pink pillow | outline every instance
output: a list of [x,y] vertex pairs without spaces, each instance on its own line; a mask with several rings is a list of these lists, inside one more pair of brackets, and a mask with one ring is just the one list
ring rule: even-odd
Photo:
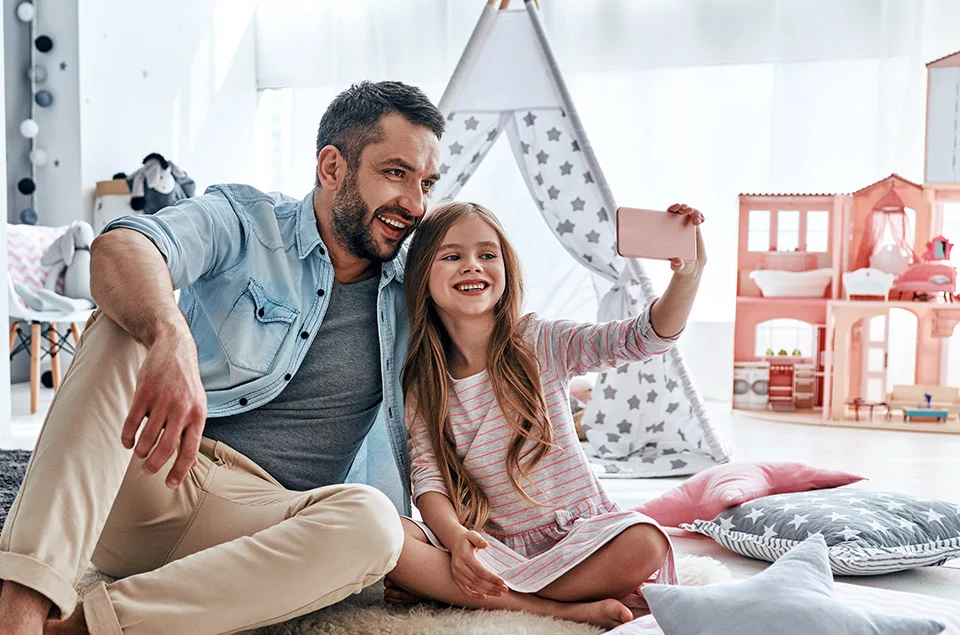
[[844,472],[820,469],[800,463],[774,463],[740,462],[716,466],[699,473],[680,485],[638,507],[637,511],[649,516],[664,526],[676,527],[683,523],[691,523],[696,519],[710,520],[726,509],[763,496],[836,487],[862,481],[864,477]]

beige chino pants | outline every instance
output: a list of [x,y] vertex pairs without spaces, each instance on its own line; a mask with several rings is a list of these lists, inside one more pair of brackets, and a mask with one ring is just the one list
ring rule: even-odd
[[254,462],[224,444],[204,438],[197,464],[178,488],[170,491],[163,481],[173,461],[152,477],[140,470],[143,462],[121,446],[120,431],[132,400],[145,349],[103,313],[97,312],[89,321],[71,365],[47,415],[23,483],[0,535],[0,580],[11,580],[36,590],[52,600],[64,618],[74,611],[77,600],[74,586],[89,560],[104,573],[121,579],[109,585],[98,584],[84,597],[84,613],[92,635],[233,633],[289,619],[337,602],[380,579],[395,566],[404,538],[397,512],[384,494],[364,485],[336,485],[305,492],[288,491]]

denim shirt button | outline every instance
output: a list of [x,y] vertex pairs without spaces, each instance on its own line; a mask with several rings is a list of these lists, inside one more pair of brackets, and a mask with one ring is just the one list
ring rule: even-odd
[[249,403],[248,402],[247,398],[243,397],[239,399],[239,405],[241,406],[245,406]]
[[325,291],[322,289],[318,289],[317,294],[320,298],[321,297],[325,295]]
[[321,246],[322,247],[318,247],[318,251],[321,256],[325,255],[325,249]]
[[289,381],[292,379],[292,375],[290,373],[286,373],[288,374],[285,374],[284,379],[285,381]]
[[262,308],[261,307],[258,311],[258,315],[259,317],[263,317],[265,313],[264,309]]
[[302,339],[308,339],[309,337],[309,332],[305,331],[302,331],[300,335]]

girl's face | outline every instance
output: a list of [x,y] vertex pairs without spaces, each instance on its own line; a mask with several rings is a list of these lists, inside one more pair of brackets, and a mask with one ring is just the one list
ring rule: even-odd
[[428,287],[430,296],[441,314],[475,317],[493,312],[505,289],[505,273],[500,242],[496,231],[479,216],[468,216],[456,222],[447,232],[431,266]]

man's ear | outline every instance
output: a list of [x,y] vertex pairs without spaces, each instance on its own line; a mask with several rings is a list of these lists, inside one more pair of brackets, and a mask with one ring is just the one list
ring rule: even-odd
[[332,145],[328,145],[322,148],[317,158],[317,176],[321,187],[325,190],[333,192],[338,191],[343,184],[346,176],[347,168],[347,163],[345,158],[342,154],[339,149]]

